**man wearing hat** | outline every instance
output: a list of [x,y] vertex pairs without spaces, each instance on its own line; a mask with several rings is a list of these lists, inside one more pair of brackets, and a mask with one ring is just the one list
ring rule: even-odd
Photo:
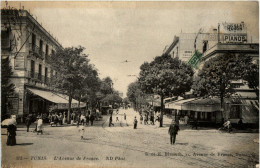
[[169,128],[168,132],[170,135],[170,143],[173,144],[174,144],[176,139],[176,134],[177,136],[179,129],[180,131],[178,124],[175,124],[177,123],[173,120]]
[[138,128],[137,127],[137,122],[138,122],[136,118],[136,117],[135,115],[134,124],[134,129]]

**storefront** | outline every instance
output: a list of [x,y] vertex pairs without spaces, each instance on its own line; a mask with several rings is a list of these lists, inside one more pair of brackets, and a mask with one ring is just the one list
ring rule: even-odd
[[[41,90],[33,88],[27,88],[26,91],[27,92],[26,97],[28,110],[29,114],[40,115],[45,115],[50,113],[51,112],[59,110],[67,111],[68,107],[69,107],[68,96],[66,95],[55,92],[43,90]],[[82,102],[81,101],[79,106],[78,102],[79,104],[79,101],[72,99],[71,106],[72,109],[81,108],[87,107],[86,106],[86,104]]]

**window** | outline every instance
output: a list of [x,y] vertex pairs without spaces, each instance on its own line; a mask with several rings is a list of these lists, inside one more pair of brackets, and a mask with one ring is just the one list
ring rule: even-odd
[[43,48],[43,42],[44,41],[40,40],[40,45],[39,52],[42,56]]
[[45,83],[47,83],[48,73],[48,68],[46,66],[45,71]]
[[31,78],[34,78],[35,70],[35,63],[32,59],[31,61]]
[[172,57],[174,58],[174,50],[172,53]]
[[32,34],[32,50],[35,50],[36,42],[36,35],[34,34]]
[[55,54],[55,52],[56,51],[52,50],[52,54]]
[[8,49],[9,48],[10,50],[10,44],[9,31],[7,30],[3,31],[2,29],[1,34],[1,48],[4,49]]
[[241,106],[239,105],[232,105],[230,109],[230,118],[235,119],[241,118]]
[[49,48],[47,44],[46,45],[46,51],[45,52],[47,53],[45,53],[47,57],[49,53]]
[[207,52],[208,46],[208,41],[203,41],[203,54],[206,50]]
[[178,48],[177,46],[176,57],[178,57]]
[[42,72],[42,66],[43,65],[39,64],[39,70],[38,75],[38,79],[41,80]]

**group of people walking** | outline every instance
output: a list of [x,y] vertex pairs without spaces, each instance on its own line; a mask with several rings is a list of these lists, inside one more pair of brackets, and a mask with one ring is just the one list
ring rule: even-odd
[[34,119],[33,115],[29,114],[26,118],[25,121],[27,129],[27,132],[29,132],[30,125],[33,123],[36,123],[36,126],[33,132],[36,132],[38,136],[39,133],[43,134],[43,119],[41,115],[39,115],[35,118],[37,119]]
[[66,121],[66,116],[64,111],[63,113],[61,112],[60,111],[59,115],[56,113],[49,114],[49,121],[51,126],[54,125],[58,126],[56,125],[60,124],[58,125],[63,125]]
[[154,112],[152,109],[151,111],[147,112],[149,111],[144,111],[140,113],[140,124],[149,125],[155,125],[156,121],[159,124],[161,121],[162,120],[160,112]]

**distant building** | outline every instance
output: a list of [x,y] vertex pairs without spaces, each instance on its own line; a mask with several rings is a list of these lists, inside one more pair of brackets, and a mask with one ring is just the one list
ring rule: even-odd
[[122,99],[123,97],[123,92],[119,92],[119,95]]

